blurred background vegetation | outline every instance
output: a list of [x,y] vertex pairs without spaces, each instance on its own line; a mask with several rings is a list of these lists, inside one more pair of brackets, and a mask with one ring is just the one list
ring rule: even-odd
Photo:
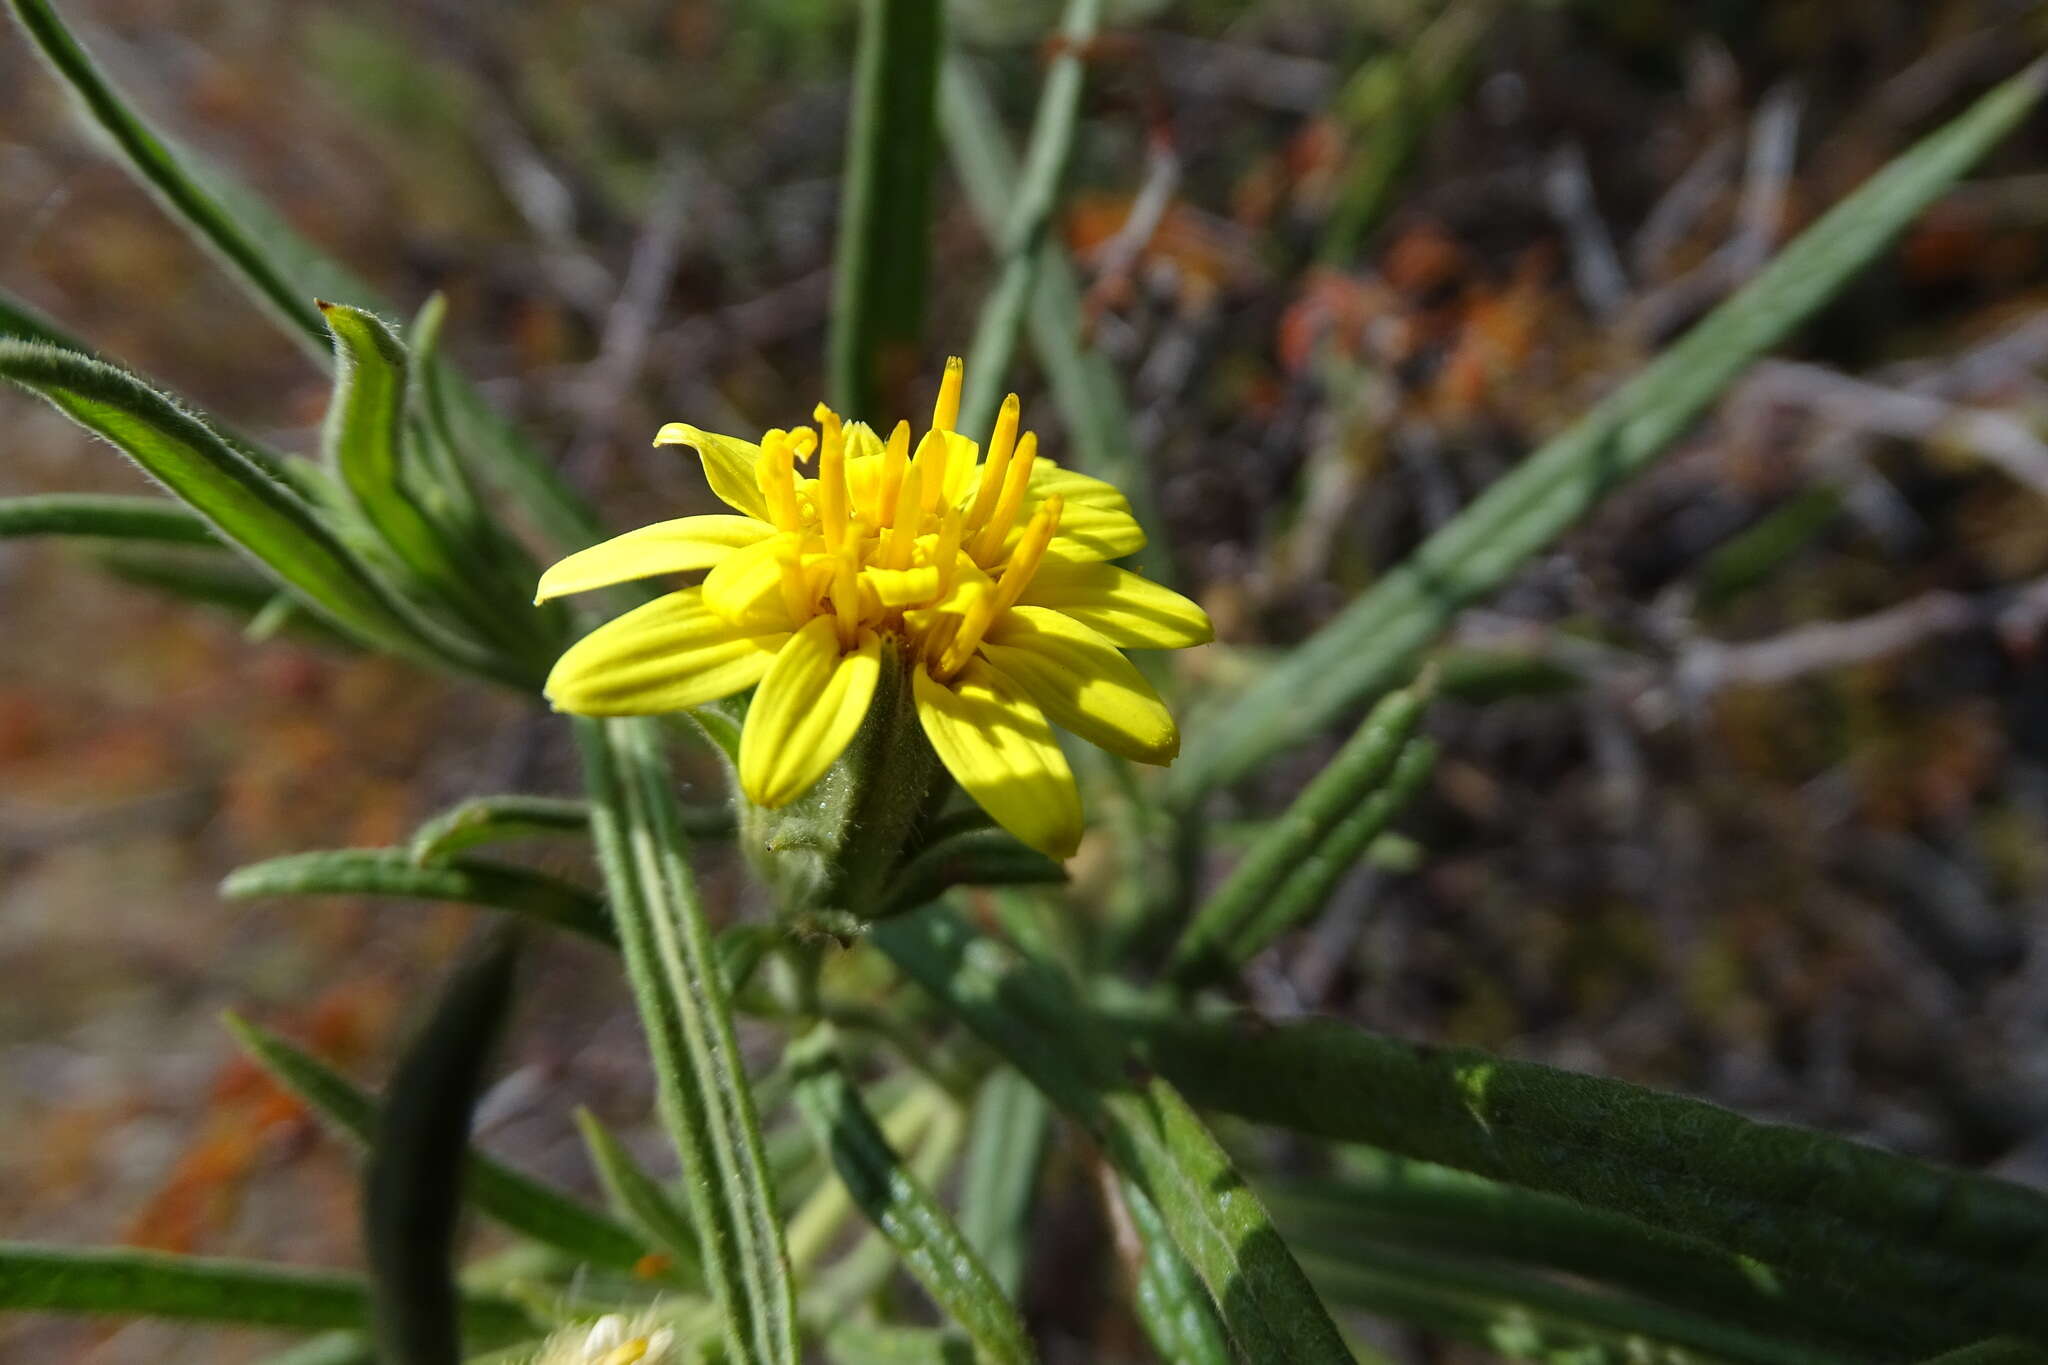
[[[2048,127],[2037,117],[1692,437],[1455,633],[1432,726],[1446,754],[1398,844],[1350,880],[1334,911],[1254,965],[1251,1002],[1681,1089],[1736,1108],[2048,1184],[2048,386]],[[1088,54],[1089,93],[1059,231],[1086,283],[1092,336],[1124,376],[1177,572],[1220,625],[1195,667],[1222,684],[1262,645],[1296,640],[1733,287],[1813,215],[2048,41],[2048,11],[2016,0],[1717,0],[1712,4],[1165,0],[1120,5]],[[263,645],[51,542],[0,545],[0,1224],[9,1236],[345,1263],[356,1257],[352,1167],[235,1052],[216,1015],[232,1005],[369,1071],[466,931],[467,911],[220,903],[214,883],[231,866],[302,847],[388,843],[463,794],[570,785],[565,735],[512,700],[302,643]],[[63,11],[136,102],[393,299],[448,292],[453,346],[623,526],[709,508],[694,462],[647,443],[664,419],[741,432],[796,420],[819,392],[855,7],[841,0],[68,1]],[[289,449],[313,448],[326,384],[78,130],[59,91],[15,32],[0,36],[0,280],[120,359]],[[481,1123],[492,1148],[566,1186],[590,1186],[570,1112],[586,1103],[661,1162],[630,1003],[599,955],[556,940]],[[1077,1194],[1043,1208],[1024,1300],[1051,1360],[1144,1359],[1099,1207]],[[12,1319],[0,1325],[0,1361],[227,1362],[262,1345],[254,1335]],[[0,394],[0,493],[134,489],[137,476],[38,402]],[[958,0],[953,29],[1013,129],[1027,117],[1057,11],[1034,0]],[[963,195],[940,185],[928,371],[966,345],[991,258]],[[1066,444],[1035,369],[1016,376],[1051,454]],[[743,914],[740,877],[706,867],[714,915]],[[1261,777],[1269,810],[1327,751]]]

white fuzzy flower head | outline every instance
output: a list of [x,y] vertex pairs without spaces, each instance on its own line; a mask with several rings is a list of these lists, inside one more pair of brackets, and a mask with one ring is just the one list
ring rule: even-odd
[[621,1315],[612,1314],[599,1318],[587,1328],[575,1327],[557,1334],[535,1359],[534,1365],[681,1365],[673,1330],[646,1317],[630,1321]]

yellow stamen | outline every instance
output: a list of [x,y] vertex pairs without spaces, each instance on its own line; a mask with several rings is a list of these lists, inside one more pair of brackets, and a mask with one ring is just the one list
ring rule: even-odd
[[933,551],[932,563],[938,570],[937,597],[942,599],[950,590],[957,573],[960,547],[964,531],[962,516],[957,508],[947,508],[942,515],[938,539]]
[[927,513],[937,510],[945,501],[945,487],[951,449],[945,434],[936,429],[926,433],[919,443],[912,464],[921,472],[919,514],[920,529]]
[[759,479],[772,521],[780,529],[793,532],[801,529],[801,517],[795,489],[791,442],[788,433],[780,429],[772,429],[763,436]]
[[644,1336],[625,1343],[607,1353],[598,1360],[597,1365],[636,1365],[646,1357],[651,1341]]
[[851,649],[858,639],[862,600],[857,546],[848,544],[838,553],[834,568],[835,574],[832,597],[836,615],[837,632],[842,649]]
[[797,461],[807,461],[817,448],[818,442],[818,433],[809,427],[800,426],[790,430],[789,434],[793,453]]
[[881,526],[894,526],[899,494],[909,459],[911,429],[907,419],[896,424],[886,444],[877,513]]
[[998,415],[990,440],[986,461],[981,470],[975,498],[965,519],[965,529],[969,534],[979,531],[986,522],[998,498],[1017,438],[1021,408],[1018,396],[1013,392],[1005,398]]
[[1063,496],[1056,494],[1047,498],[1029,522],[996,587],[994,608],[998,612],[1005,611],[1016,604],[1034,576],[1056,531],[1064,506]]
[[1024,500],[1029,484],[1037,448],[1035,433],[1027,432],[1018,441],[1014,455],[1009,465],[995,509],[987,523],[982,527],[971,551],[973,559],[985,565],[992,564],[999,556]]
[[848,521],[847,490],[844,468],[844,445],[842,425],[837,414],[820,403],[813,414],[823,430],[819,471],[819,519],[828,551],[837,555],[845,541]]
[[952,432],[958,419],[964,379],[964,361],[955,355],[947,360],[933,414],[932,429],[941,432]]
[[949,679],[960,670],[978,647],[995,614],[994,595],[985,583],[976,583],[971,588],[955,635],[944,651],[934,675],[940,682]]
[[921,461],[913,461],[904,473],[895,503],[891,528],[883,559],[883,567],[893,569],[909,567],[920,520],[923,469]]
[[814,614],[812,597],[808,588],[803,570],[799,536],[792,534],[784,538],[777,548],[777,556],[781,577],[781,591],[794,628],[801,628]]

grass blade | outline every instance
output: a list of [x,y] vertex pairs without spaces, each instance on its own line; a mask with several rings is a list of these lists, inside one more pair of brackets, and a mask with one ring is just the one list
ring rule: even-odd
[[0,339],[0,376],[42,397],[75,422],[112,443],[199,514],[222,537],[262,563],[309,604],[353,635],[416,658],[434,659],[415,638],[393,601],[306,505],[172,401],[114,366],[46,345]]
[[[1164,524],[1157,507],[1154,484],[1132,438],[1133,422],[1116,373],[1106,358],[1088,343],[1080,288],[1060,243],[1047,236],[1037,245],[1026,321],[1033,347],[1076,448],[1076,466],[1117,485],[1129,497],[1138,521],[1156,537],[1133,558],[1136,566],[1153,579],[1169,583],[1173,577],[1171,556],[1158,536]],[[950,54],[942,64],[940,83],[941,123],[954,167],[985,237],[1002,248],[1012,190],[1021,172],[990,98],[964,58]]]
[[1649,466],[1753,360],[1815,312],[2037,103],[2048,71],[2038,64],[1982,97],[1970,110],[1896,159],[1810,227],[1751,282],[1582,419],[1527,458],[1204,726],[1189,729],[1194,741],[1169,775],[1168,794],[1182,807],[1330,723],[1348,707],[1388,684],[1461,608],[1495,589],[1627,478]]
[[1388,778],[1402,749],[1420,721],[1428,700],[1427,689],[1400,690],[1381,700],[1347,742],[1243,856],[1220,888],[1199,908],[1168,965],[1171,976],[1187,985],[1223,974],[1253,954],[1264,941],[1251,931],[1277,893],[1346,818],[1366,803]]
[[1120,1048],[1091,1026],[1066,981],[1054,971],[970,930],[957,916],[935,907],[874,926],[872,941],[1094,1136],[1115,1166],[1156,1203],[1179,1251],[1199,1275],[1242,1353],[1261,1362],[1348,1362],[1351,1358],[1331,1320],[1260,1205],[1228,1158],[1171,1086],[1156,1077],[1127,1073]]
[[833,404],[849,416],[873,416],[881,411],[881,401],[918,372],[929,254],[931,180],[936,154],[934,102],[942,20],[939,0],[870,0],[863,8],[835,267],[836,283],[828,361]]
[[1042,1094],[1014,1069],[999,1068],[984,1080],[975,1099],[961,1179],[959,1224],[963,1234],[980,1255],[1003,1294],[1015,1298],[1021,1285],[1028,1247],[1029,1213],[1050,1122],[1050,1107]]
[[682,1212],[676,1208],[660,1185],[642,1171],[622,1145],[588,1109],[578,1109],[576,1119],[589,1155],[611,1202],[633,1222],[642,1236],[671,1260],[679,1277],[691,1283],[701,1283],[703,1278],[695,1235]]
[[[79,1249],[0,1243],[0,1311],[162,1318],[307,1330],[354,1329],[370,1325],[369,1287],[356,1277],[233,1260],[179,1256],[127,1248]],[[470,1295],[463,1300],[463,1317],[469,1345],[486,1350],[537,1334],[541,1329],[515,1304],[493,1297]]]
[[519,940],[512,932],[495,931],[456,969],[424,1027],[399,1064],[379,1119],[364,1176],[364,1241],[371,1272],[373,1321],[381,1355],[388,1365],[458,1365],[462,1352],[454,1265],[471,1115],[512,1009]]
[[[644,1258],[648,1247],[635,1233],[602,1214],[472,1148],[464,1167],[463,1183],[466,1196],[478,1210],[516,1232],[589,1264],[631,1270]],[[315,1112],[334,1131],[367,1147],[376,1126],[379,1101],[313,1056],[272,1033],[230,1014],[224,1022],[240,1044],[276,1081]]]
[[790,1058],[795,1074],[794,1098],[799,1113],[858,1206],[895,1247],[905,1267],[989,1358],[1004,1365],[1027,1365],[1036,1355],[1015,1308],[945,1211],[899,1159],[842,1067],[832,1026],[820,1023],[790,1047]]
[[1075,135],[1085,75],[1084,55],[1100,24],[1101,0],[1069,0],[1060,29],[1058,52],[1048,66],[1020,177],[1011,184],[1009,207],[999,247],[997,283],[983,303],[968,360],[960,429],[978,436],[992,427],[1023,319],[1031,296],[1041,247],[1045,243]]
[[571,883],[523,867],[468,858],[456,858],[421,867],[405,849],[320,850],[283,856],[239,868],[222,881],[220,893],[229,900],[305,895],[370,895],[474,904],[533,918],[612,947],[617,942],[602,898]]
[[1118,1009],[1114,1025],[1199,1105],[1324,1138],[1365,1143],[1617,1213],[1909,1308],[1925,1308],[1964,1331],[2048,1334],[2048,1195],[1990,1178],[1939,1168],[1826,1135],[1753,1121],[1700,1101],[1466,1050],[1427,1048],[1326,1021],[1273,1024],[1241,1018],[1191,1020],[1176,1008]]
[[139,496],[58,493],[0,499],[0,538],[52,535],[219,547],[221,543],[210,527],[184,507],[167,499]]
[[653,1056],[664,1123],[677,1147],[707,1279],[724,1312],[728,1348],[734,1361],[752,1365],[795,1365],[798,1353],[793,1289],[751,1093],[733,1035],[729,1001],[683,849],[678,812],[656,725],[648,721],[579,721],[576,732],[584,756],[595,834],[627,967]]

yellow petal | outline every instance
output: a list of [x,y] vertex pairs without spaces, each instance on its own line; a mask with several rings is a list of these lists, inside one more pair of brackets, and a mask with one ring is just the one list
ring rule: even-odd
[[854,421],[846,424],[843,434],[845,445],[845,456],[848,461],[870,457],[878,459],[883,455],[885,447],[881,438],[867,422]]
[[539,602],[651,576],[710,568],[732,551],[758,542],[774,534],[774,527],[746,516],[706,515],[662,522],[644,526],[571,555],[551,566],[541,577],[534,601]]
[[[704,603],[723,618],[756,629],[792,630],[803,622],[792,621],[783,588],[779,550],[788,537],[779,535],[727,553],[703,580]],[[803,566],[807,596],[813,600],[821,595],[830,573],[830,563],[814,553],[819,544],[814,538],[806,545]]]
[[660,428],[654,444],[685,444],[698,450],[709,487],[719,498],[742,513],[763,521],[769,521],[767,505],[759,486],[757,467],[761,454],[760,447],[753,443],[705,431],[683,423],[669,423]]
[[749,708],[742,735],[739,764],[741,785],[751,801],[768,808],[781,807],[813,787],[850,742],[868,711],[880,670],[880,641],[872,631],[863,631],[855,651],[842,655],[834,620],[821,616],[790,637],[768,669]]
[[1081,799],[1069,766],[1039,708],[977,659],[973,661],[949,684],[938,683],[920,666],[913,673],[914,696],[922,728],[945,766],[959,784],[1001,826],[1023,842],[1059,860],[1071,856],[1079,842],[1082,825]]
[[979,444],[956,432],[946,432],[945,436],[947,457],[939,493],[930,500],[940,507],[956,505],[969,500],[975,485],[974,478],[979,459]]
[[1002,552],[1005,559],[1016,545],[1031,517],[1047,497],[1057,494],[1064,499],[1064,507],[1050,552],[1073,561],[1099,561],[1122,557],[1143,548],[1147,536],[1134,518],[1125,495],[1109,483],[1060,468],[1042,459],[1034,463],[1026,495]]
[[874,589],[878,603],[885,607],[893,608],[928,603],[938,595],[940,574],[937,566],[925,565],[902,570],[892,570],[869,567],[861,571],[861,578]]
[[1103,748],[1139,762],[1167,765],[1179,752],[1179,734],[1170,713],[1136,668],[1103,636],[1058,611],[1040,607],[1017,607],[1003,614],[989,629],[980,651],[995,671],[1011,682],[1041,708],[1048,720]]
[[1179,649],[1207,643],[1214,639],[1213,627],[1205,611],[1193,601],[1157,583],[1105,562],[1069,560],[1052,548],[1021,596],[1021,604],[1054,609],[1085,624],[1118,648]]
[[557,660],[544,689],[555,709],[589,715],[651,714],[686,709],[742,690],[759,681],[788,635],[786,631],[764,633],[733,625],[704,605],[701,589],[689,589],[662,597],[610,621],[576,643]]

